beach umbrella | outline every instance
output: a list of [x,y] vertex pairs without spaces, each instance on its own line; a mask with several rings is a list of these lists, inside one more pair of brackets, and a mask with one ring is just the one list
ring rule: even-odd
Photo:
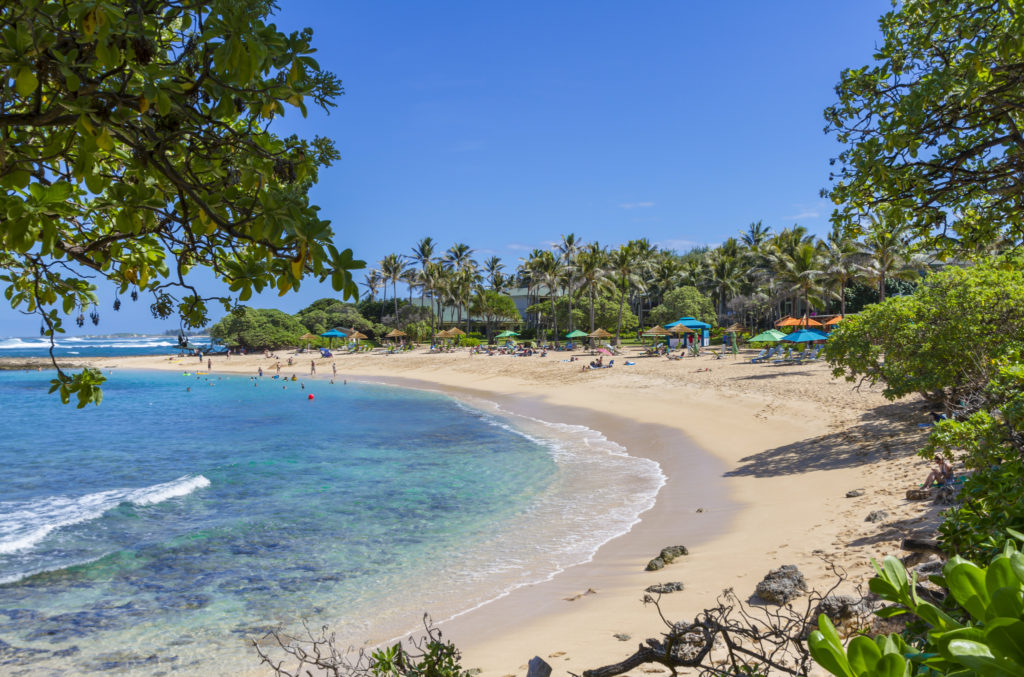
[[601,328],[599,328],[586,336],[590,338],[610,338],[614,335]]
[[319,335],[322,337],[327,337],[329,340],[329,346],[333,346],[333,338],[337,337],[342,338],[346,336],[346,334],[336,329],[332,329]]
[[824,323],[824,326],[834,326],[841,322],[845,318],[841,315],[837,315]]
[[453,327],[447,331],[451,338],[456,338],[465,335],[465,332],[461,330],[457,327]]
[[666,336],[672,334],[669,330],[665,329],[659,325],[657,325],[644,332],[643,331],[643,335],[652,336]]
[[783,318],[775,323],[775,327],[794,327],[799,326],[803,323],[799,320],[790,316],[786,316],[788,317]]
[[385,335],[385,338],[396,338],[408,336],[406,333],[397,329],[395,329]]
[[783,341],[798,343],[818,341],[827,339],[826,335],[817,331],[809,329],[800,329],[782,338]]
[[724,329],[724,333],[740,333],[745,331],[745,327],[737,323],[735,323]]
[[435,334],[435,338],[442,338],[447,339],[452,337],[448,330],[444,330],[440,331]]
[[579,330],[575,330],[567,334],[566,333],[566,338],[572,339],[588,337],[587,333]]
[[306,350],[310,349],[309,348],[309,342],[316,339],[320,337],[315,334],[309,333],[307,332],[300,337],[300,340],[303,340],[307,342]]
[[368,337],[360,332],[359,331],[355,331],[349,334],[349,338],[356,340],[366,340]]
[[673,334],[696,333],[696,331],[684,325],[680,324],[676,324],[669,329]]
[[777,342],[781,340],[787,335],[782,332],[774,329],[770,329],[749,339],[750,342]]
[[506,330],[496,335],[494,338],[507,338],[519,336],[517,332],[510,330]]

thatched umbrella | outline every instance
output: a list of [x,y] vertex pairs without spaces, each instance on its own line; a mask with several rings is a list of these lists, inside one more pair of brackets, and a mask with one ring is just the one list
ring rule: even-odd
[[671,332],[678,335],[680,334],[691,333],[696,334],[696,331],[686,326],[681,324],[677,324],[670,329]]
[[665,329],[659,325],[657,325],[644,332],[643,331],[643,335],[658,336],[666,336],[671,334],[670,330]]
[[447,330],[443,330],[435,333],[435,338],[442,338],[447,339],[452,337],[451,333]]
[[738,323],[735,323],[724,329],[724,333],[742,333],[746,328]]
[[358,331],[354,331],[348,335],[350,339],[359,340],[366,340],[368,337],[364,334]]
[[447,331],[451,338],[456,338],[465,335],[466,333],[457,327],[453,327]]
[[309,350],[309,342],[316,339],[321,338],[317,335],[308,332],[300,337],[300,340],[304,340],[308,342],[307,343],[306,349]]
[[601,328],[599,328],[587,336],[590,338],[610,338],[614,335]]
[[385,335],[385,338],[391,338],[396,339],[402,337],[406,337],[407,335],[406,333],[397,329],[392,330],[392,331]]

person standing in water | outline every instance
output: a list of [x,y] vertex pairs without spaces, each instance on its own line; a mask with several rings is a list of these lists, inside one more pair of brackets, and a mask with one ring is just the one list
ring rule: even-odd
[[315,361],[311,358],[311,365],[310,374],[315,376],[316,372]]

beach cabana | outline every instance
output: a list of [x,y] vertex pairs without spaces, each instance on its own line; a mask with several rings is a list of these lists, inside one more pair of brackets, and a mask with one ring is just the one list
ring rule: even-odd
[[710,330],[713,325],[697,320],[692,317],[684,317],[676,321],[665,325],[665,329],[673,329],[678,326],[683,326],[693,331],[699,337],[701,347],[709,345]]
[[787,335],[777,329],[772,329],[761,333],[749,339],[749,342],[777,342],[782,340]]
[[801,329],[785,336],[780,340],[784,341],[798,343],[810,342],[826,340],[828,336],[823,333],[812,329]]

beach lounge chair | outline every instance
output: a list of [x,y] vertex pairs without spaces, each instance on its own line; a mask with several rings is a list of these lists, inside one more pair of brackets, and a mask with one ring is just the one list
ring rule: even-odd
[[784,354],[770,361],[774,362],[772,363],[790,361],[792,357],[792,347],[787,347]]
[[770,348],[765,348],[757,355],[750,359],[751,363],[756,363],[766,358],[768,355]]
[[769,348],[764,351],[759,355],[751,360],[752,363],[760,363],[769,360],[779,352],[780,348],[775,346]]

